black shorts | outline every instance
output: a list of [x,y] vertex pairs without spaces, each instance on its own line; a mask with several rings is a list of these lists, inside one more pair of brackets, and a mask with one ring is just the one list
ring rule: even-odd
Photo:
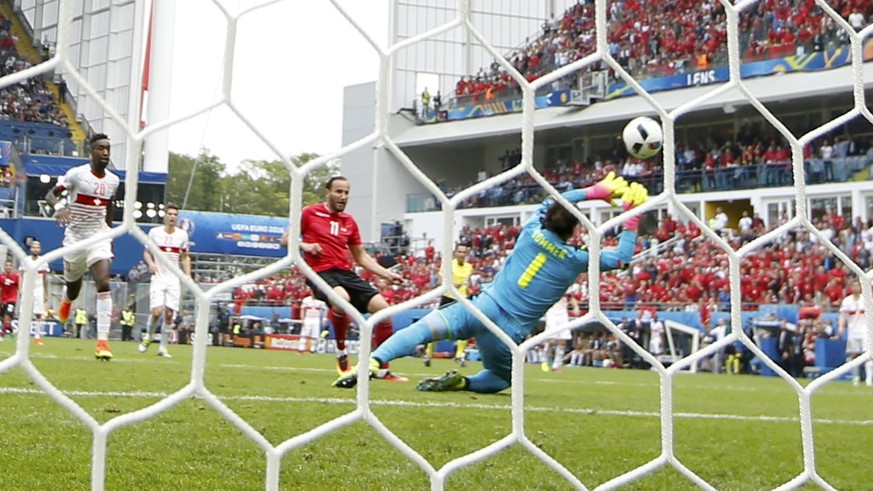
[[14,303],[4,303],[0,304],[0,315],[4,315],[7,314],[11,316],[15,315],[14,314],[16,304]]
[[456,302],[456,298],[455,300],[454,298],[445,295],[441,296],[440,301],[438,308],[442,308],[446,306]]
[[[353,272],[348,270],[336,268],[317,273],[332,288],[339,286],[346,290],[350,298],[350,303],[361,313],[367,313],[370,300],[379,293],[376,289]],[[320,290],[317,286],[307,279],[307,283],[312,290],[315,298],[331,304],[326,294]]]

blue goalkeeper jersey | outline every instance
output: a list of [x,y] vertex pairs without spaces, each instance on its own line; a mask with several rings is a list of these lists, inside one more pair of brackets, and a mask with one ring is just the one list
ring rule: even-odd
[[[560,299],[570,285],[575,281],[579,274],[588,270],[589,254],[586,249],[567,244],[556,234],[544,228],[541,222],[554,200],[548,197],[526,223],[520,233],[514,249],[492,282],[483,288],[483,293],[489,296],[518,323],[515,328],[524,333],[529,332],[549,308]],[[601,249],[601,271],[622,268],[629,263],[633,255],[637,233],[625,230],[621,233],[617,249]],[[586,200],[585,190],[577,189],[562,194],[571,204]]]

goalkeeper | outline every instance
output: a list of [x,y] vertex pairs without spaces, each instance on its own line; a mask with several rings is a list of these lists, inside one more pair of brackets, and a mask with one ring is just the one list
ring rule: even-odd
[[[566,243],[576,232],[579,222],[572,213],[551,198],[547,198],[524,226],[520,233],[515,247],[502,269],[472,302],[486,316],[490,319],[516,343],[522,342],[552,305],[557,302],[579,274],[588,270],[589,256],[587,250]],[[482,393],[496,393],[511,386],[512,353],[510,348],[459,302],[434,311],[410,326],[396,332],[373,352],[367,366],[372,376],[381,364],[400,357],[412,355],[418,345],[444,339],[467,339],[476,337],[484,369],[473,376],[465,377],[453,370],[440,377],[423,380],[416,386],[419,391],[446,391],[465,390]],[[643,204],[649,196],[645,187],[637,183],[629,184],[611,172],[601,182],[589,187],[565,192],[562,196],[572,203],[600,199],[610,202],[621,197],[625,211]],[[634,251],[639,220],[638,215],[626,220],[617,248],[602,250],[600,268],[604,270],[624,268],[630,261]],[[342,388],[353,388],[357,382],[357,369],[353,369],[339,377],[332,385]]]

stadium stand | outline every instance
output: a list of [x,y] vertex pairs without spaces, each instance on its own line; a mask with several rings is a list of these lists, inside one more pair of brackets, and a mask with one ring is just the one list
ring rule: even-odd
[[[607,13],[609,21],[608,42],[609,51],[636,80],[666,76],[727,65],[726,18],[723,7],[717,2],[697,2],[689,0],[643,2],[631,0],[624,2],[611,2]],[[796,1],[769,0],[756,3],[758,8],[743,10],[740,20],[740,48],[744,61],[749,62],[833,49],[849,44],[847,34],[811,0]],[[594,3],[580,2],[570,7],[561,16],[545,21],[540,32],[535,38],[506,57],[525,78],[533,80],[595,52]],[[460,106],[519,96],[518,87],[496,62],[458,80],[453,99],[446,102],[448,106]],[[869,19],[873,9],[870,3],[859,0],[831,2],[831,6],[847,20],[858,14],[861,19]],[[552,88],[575,88],[577,77],[573,75],[556,84]],[[609,69],[609,80],[616,80],[616,75]],[[586,70],[600,70],[599,64]]]

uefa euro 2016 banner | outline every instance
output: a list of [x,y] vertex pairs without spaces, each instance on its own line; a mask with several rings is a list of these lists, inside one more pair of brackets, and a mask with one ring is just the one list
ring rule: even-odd
[[188,211],[181,211],[177,225],[188,232],[191,253],[207,253],[252,256],[275,257],[284,257],[286,251],[280,244],[280,240],[288,225],[287,218]]

